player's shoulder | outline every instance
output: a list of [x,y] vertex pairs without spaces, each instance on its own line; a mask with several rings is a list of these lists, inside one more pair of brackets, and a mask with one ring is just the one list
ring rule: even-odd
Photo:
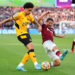
[[17,14],[22,16],[23,14],[24,16],[24,12],[20,11],[22,12],[17,12]]
[[29,17],[34,18],[32,14],[29,14]]
[[35,22],[33,21],[35,20],[32,14],[29,14],[28,17],[31,22]]
[[29,14],[29,16],[32,16],[32,14]]
[[42,25],[46,25],[44,22]]
[[22,15],[22,12],[18,12],[14,14],[15,17],[18,16]]
[[23,12],[19,12],[16,14],[23,15]]

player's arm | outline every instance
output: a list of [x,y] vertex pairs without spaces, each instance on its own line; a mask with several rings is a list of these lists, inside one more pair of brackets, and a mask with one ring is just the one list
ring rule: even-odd
[[50,11],[49,11],[42,13],[42,14],[37,20],[42,26],[43,22],[41,21],[43,17],[50,13]]
[[41,24],[42,25],[43,24],[42,19],[43,17],[49,13],[51,12],[49,11],[45,12],[36,20],[35,18],[35,22],[38,28],[39,32],[43,31],[42,30]]
[[37,20],[35,18],[34,23],[37,27],[40,27],[41,26]]
[[36,28],[37,26],[40,33],[42,29],[42,27],[41,26],[36,19],[36,18],[31,15],[30,16],[30,21],[36,25]]
[[41,32],[42,28],[41,26],[35,18],[34,23],[38,28],[39,32]]
[[5,20],[0,22],[0,25],[7,22],[12,21],[14,19],[11,17],[7,19],[5,19]]
[[54,32],[54,36],[61,38],[62,38],[66,35],[64,34],[60,35]]
[[36,25],[37,27],[41,26],[38,22],[35,17],[32,16],[32,14],[30,14],[30,21]]

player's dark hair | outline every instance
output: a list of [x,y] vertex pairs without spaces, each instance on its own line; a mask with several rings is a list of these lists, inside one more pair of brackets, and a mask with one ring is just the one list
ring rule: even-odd
[[49,20],[53,21],[53,19],[51,18],[47,18],[46,22],[50,21]]
[[30,2],[28,2],[24,4],[23,6],[24,10],[26,8],[33,8],[34,6],[34,4]]

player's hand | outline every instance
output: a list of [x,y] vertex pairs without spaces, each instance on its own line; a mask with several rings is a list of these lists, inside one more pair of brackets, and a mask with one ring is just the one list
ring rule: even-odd
[[50,14],[50,11],[47,11],[42,14],[44,15]]
[[61,38],[65,37],[65,34],[63,34],[62,33]]
[[38,28],[39,33],[40,32],[42,31],[42,27],[40,25]]
[[52,11],[47,11],[47,14],[50,14],[51,12]]
[[0,26],[2,24],[0,21]]

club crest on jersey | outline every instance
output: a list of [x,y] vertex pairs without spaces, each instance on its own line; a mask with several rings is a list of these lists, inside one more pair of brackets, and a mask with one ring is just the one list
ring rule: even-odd
[[25,25],[25,22],[23,22],[23,25]]
[[29,23],[23,22],[22,24],[23,26]]

